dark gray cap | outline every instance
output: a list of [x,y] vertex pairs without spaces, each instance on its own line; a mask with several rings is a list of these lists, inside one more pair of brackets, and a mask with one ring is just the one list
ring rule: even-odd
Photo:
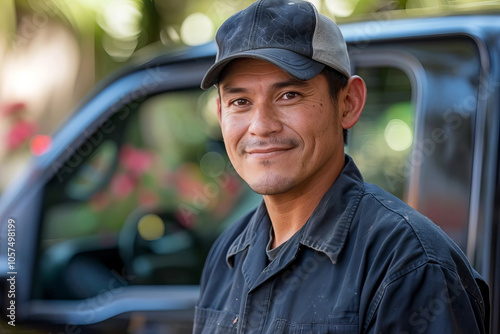
[[259,0],[243,10],[233,15],[223,23],[217,32],[216,39],[218,50],[215,64],[207,71],[201,85],[202,89],[207,89],[218,82],[221,71],[231,60],[239,58],[255,58],[267,61],[277,66],[289,74],[301,80],[307,80],[311,79],[320,73],[326,65],[340,72],[348,78],[350,77],[350,63],[345,41],[337,25],[330,19],[318,13],[315,7],[307,1],[295,0]]

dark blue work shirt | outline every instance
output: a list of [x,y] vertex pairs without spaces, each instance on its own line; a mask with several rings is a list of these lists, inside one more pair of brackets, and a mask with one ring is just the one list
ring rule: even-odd
[[195,314],[194,333],[448,333],[484,333],[489,310],[486,284],[470,266],[464,254],[441,229],[403,202],[375,186],[364,182],[354,162],[346,155],[346,166],[334,184],[325,195],[305,225],[291,238],[273,261],[269,262],[266,251],[271,223],[264,203],[229,227],[215,243],[206,262],[201,284],[201,295]]

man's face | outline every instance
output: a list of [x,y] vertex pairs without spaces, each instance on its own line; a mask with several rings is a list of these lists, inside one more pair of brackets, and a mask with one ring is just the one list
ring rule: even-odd
[[308,81],[301,81],[292,77],[274,65],[260,60],[244,58],[232,61],[227,67],[219,85],[220,99],[218,103],[219,120],[228,155],[236,170],[255,192],[265,195],[275,195],[296,192],[297,195],[322,182],[332,182],[344,164],[343,138],[339,112],[329,93],[329,88],[326,78],[321,74]]

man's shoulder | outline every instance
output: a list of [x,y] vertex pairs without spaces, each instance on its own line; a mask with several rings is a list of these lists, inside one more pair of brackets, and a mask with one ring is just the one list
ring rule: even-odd
[[421,254],[421,257],[428,261],[434,262],[449,267],[455,267],[457,256],[466,262],[465,257],[462,251],[450,237],[436,224],[403,201],[377,186],[367,183],[365,185],[365,192],[360,204],[358,211],[365,223],[361,222],[361,224],[366,224],[366,219],[371,220],[371,224],[368,228],[374,231],[373,233],[377,235],[382,242],[395,238],[395,246],[397,245],[405,252],[412,251],[416,254]]
[[[358,209],[358,229],[356,239],[363,247],[358,247],[366,251],[364,255],[372,265],[372,272],[383,276],[379,293],[384,294],[390,285],[398,286],[401,291],[405,291],[402,286],[412,286],[414,277],[420,277],[425,276],[428,281],[438,282],[446,278],[446,285],[455,289],[459,285],[465,289],[473,301],[478,302],[479,308],[483,314],[487,313],[484,308],[488,298],[488,287],[484,280],[471,266],[465,254],[455,242],[436,224],[401,200],[378,187],[370,184],[365,184],[365,191]],[[382,274],[380,268],[386,268]]]
[[365,190],[361,200],[359,209],[366,215],[371,215],[376,214],[373,217],[379,227],[388,227],[384,225],[387,224],[394,227],[400,225],[417,234],[420,234],[419,231],[430,229],[441,236],[446,237],[446,234],[433,222],[428,218],[402,200],[383,189],[375,185],[369,183],[365,183]]

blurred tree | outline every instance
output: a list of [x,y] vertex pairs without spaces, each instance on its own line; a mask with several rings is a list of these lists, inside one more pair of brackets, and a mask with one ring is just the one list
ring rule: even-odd
[[[96,81],[101,78],[130,59],[135,52],[159,45],[174,47],[188,44],[182,29],[189,17],[195,13],[204,14],[197,16],[199,26],[198,33],[202,33],[202,18],[208,18],[212,26],[210,37],[214,36],[216,29],[229,15],[249,5],[254,0],[187,0],[183,1],[161,0],[4,0],[0,5],[0,35],[14,36],[21,27],[23,19],[31,15],[34,23],[42,23],[47,19],[54,20],[71,28],[78,42],[86,38],[92,37],[94,46],[95,61],[94,65]],[[456,11],[469,11],[486,10],[494,6],[500,8],[499,1],[477,0],[317,0],[310,0],[316,5],[320,12],[340,22],[365,19],[374,13],[389,12],[393,18],[404,15],[440,15]]]

